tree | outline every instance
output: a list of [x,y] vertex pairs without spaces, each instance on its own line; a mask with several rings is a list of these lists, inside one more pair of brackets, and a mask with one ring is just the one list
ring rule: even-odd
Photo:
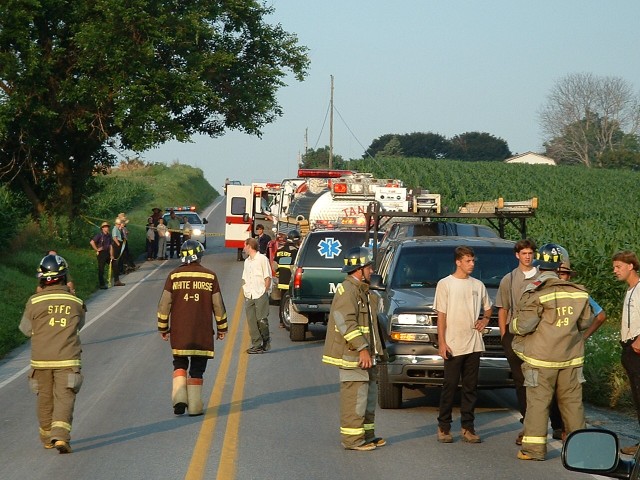
[[[329,145],[315,150],[312,148],[302,155],[301,168],[314,168],[329,169]],[[333,154],[333,169],[344,169],[346,164],[343,158],[339,155]]]
[[607,152],[623,149],[625,134],[638,135],[640,127],[640,103],[631,86],[621,78],[613,77],[598,77],[591,74],[570,74],[557,82],[549,94],[540,114],[540,124],[546,138],[545,145],[547,155],[565,163],[580,163],[588,166],[607,166],[602,162],[608,157],[602,156]]
[[275,97],[288,71],[301,82],[309,65],[305,47],[298,45],[296,37],[284,31],[280,25],[270,25],[264,20],[273,10],[252,0],[229,2],[210,0],[171,1],[167,0],[74,0],[41,0],[37,2],[1,2],[0,7],[0,180],[24,191],[38,213],[49,207],[73,217],[91,175],[114,165],[115,158],[110,148],[143,151],[173,139],[187,142],[194,133],[217,137],[230,128],[259,136],[263,127],[283,113]]
[[454,136],[450,141],[450,149],[449,158],[468,161],[501,161],[511,156],[510,150],[506,141],[502,139],[485,132],[467,132]]
[[370,156],[374,157],[382,152],[394,137],[399,141],[401,155],[409,157],[428,158],[443,158],[447,157],[449,149],[449,141],[443,136],[439,134],[428,132],[415,132],[410,134],[403,134],[399,135],[393,134],[386,134],[374,140],[366,151],[364,157]]
[[382,150],[379,151],[376,155],[387,157],[403,157],[403,152],[400,141],[398,136],[393,136],[387,143]]

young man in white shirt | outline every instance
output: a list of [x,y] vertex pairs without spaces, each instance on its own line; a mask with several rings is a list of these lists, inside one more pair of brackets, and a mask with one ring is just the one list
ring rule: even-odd
[[[613,272],[617,279],[627,283],[627,290],[624,301],[621,320],[621,343],[622,347],[621,362],[629,378],[634,405],[640,423],[640,289],[637,288],[640,281],[639,271],[640,263],[636,254],[630,251],[620,251],[613,256]],[[638,449],[638,444],[621,448],[620,452],[627,455],[635,455]]]
[[242,278],[242,285],[245,298],[245,309],[252,345],[246,352],[250,354],[259,354],[270,350],[270,337],[268,321],[269,305],[269,295],[271,287],[271,269],[268,258],[258,251],[258,241],[254,238],[248,238],[245,242],[244,252],[247,256],[244,262]]
[[[450,433],[454,395],[460,380],[462,386],[460,410],[461,414],[461,436],[463,441],[469,443],[480,443],[481,439],[475,432],[474,422],[475,418],[474,411],[477,398],[477,388],[481,353],[485,348],[481,333],[490,321],[492,304],[484,284],[471,276],[475,265],[475,254],[471,247],[462,246],[456,248],[454,256],[456,267],[455,272],[441,280],[437,284],[434,304],[438,317],[437,323],[439,354],[444,360],[444,376],[439,409],[437,438],[440,443],[451,443],[453,439]],[[478,319],[480,311],[484,312],[482,318]]]

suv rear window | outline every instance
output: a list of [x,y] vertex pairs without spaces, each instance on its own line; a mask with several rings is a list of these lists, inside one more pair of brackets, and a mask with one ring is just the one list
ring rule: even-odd
[[[391,281],[391,288],[412,288],[435,287],[438,281],[452,273],[455,269],[454,254],[454,247],[436,247],[432,245],[401,248]],[[498,287],[501,279],[517,266],[517,260],[513,253],[512,247],[501,248],[495,247],[474,247],[476,258],[475,266],[472,276],[482,281],[486,287]]]
[[311,232],[305,240],[299,265],[306,267],[340,268],[344,265],[343,258],[345,252],[354,247],[359,246],[365,246],[370,247],[370,244],[364,245],[365,239],[365,232],[359,231],[327,231],[323,232]]

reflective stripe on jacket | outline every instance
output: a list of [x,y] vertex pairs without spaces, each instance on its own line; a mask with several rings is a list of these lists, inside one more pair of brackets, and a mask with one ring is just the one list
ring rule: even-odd
[[552,272],[546,272],[534,282],[527,286],[518,304],[515,315],[509,325],[510,331],[516,335],[513,341],[513,350],[523,361],[535,367],[560,369],[581,366],[584,362],[584,341],[581,333],[591,325],[593,317],[589,301],[589,296],[584,286],[561,280]]

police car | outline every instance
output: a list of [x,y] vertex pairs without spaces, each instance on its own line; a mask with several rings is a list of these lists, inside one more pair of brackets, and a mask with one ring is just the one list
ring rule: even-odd
[[[206,218],[202,218],[195,210],[196,210],[195,206],[175,206],[171,207],[166,207],[163,217],[164,223],[166,226],[170,217],[170,212],[173,210],[180,221],[180,230],[182,231],[184,227],[184,219],[186,218],[192,229],[191,239],[199,241],[206,249],[206,225],[208,222]],[[169,247],[170,233],[167,231],[167,250]],[[180,245],[183,240],[181,232]]]

